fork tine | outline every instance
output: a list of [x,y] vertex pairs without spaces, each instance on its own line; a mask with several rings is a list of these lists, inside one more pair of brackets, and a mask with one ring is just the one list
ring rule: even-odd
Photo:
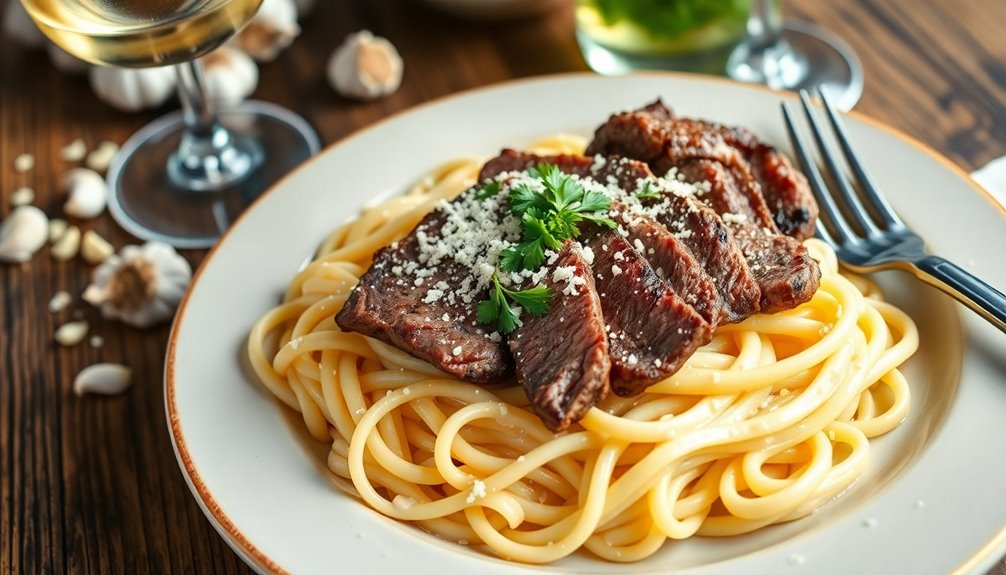
[[850,143],[842,123],[827,93],[824,85],[818,87],[818,91],[838,141],[849,164],[861,185],[866,196],[884,221],[888,228],[905,226],[891,206],[875,187]]
[[[815,163],[809,155],[807,145],[795,128],[789,109],[788,103],[783,102],[782,109],[785,124],[796,155],[803,171],[807,174],[810,185],[821,207],[832,222],[839,237],[841,243],[850,243],[858,241],[856,235],[849,227],[823,182],[821,175]],[[816,227],[818,235],[825,241],[834,246],[839,245],[825,227],[819,223]]]
[[803,108],[819,151],[833,179],[836,183],[842,196],[850,209],[854,218],[866,232],[870,236],[880,235],[880,230],[873,221],[869,213],[863,206],[858,196],[853,189],[843,170],[839,167],[831,146],[825,141],[823,133],[818,122],[809,96],[806,90],[801,90],[799,94]]

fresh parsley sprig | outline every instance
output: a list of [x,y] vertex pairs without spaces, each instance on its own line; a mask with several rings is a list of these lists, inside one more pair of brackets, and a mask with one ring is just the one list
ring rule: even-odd
[[519,321],[518,312],[510,301],[535,316],[543,316],[549,312],[549,303],[553,296],[551,290],[545,286],[539,285],[529,289],[517,291],[506,288],[499,283],[498,275],[494,273],[492,279],[492,285],[489,299],[480,302],[477,311],[477,318],[479,322],[486,324],[495,324],[501,333],[508,334],[515,330]]
[[510,210],[513,214],[521,218],[522,241],[503,251],[500,267],[505,271],[512,272],[540,267],[544,261],[544,251],[560,249],[564,241],[580,236],[579,223],[586,222],[611,228],[616,228],[616,223],[602,214],[610,207],[611,199],[603,193],[586,190],[580,182],[568,175],[563,173],[554,164],[542,164],[529,170],[529,174],[540,181],[543,189],[539,191],[524,183],[516,185],[509,193]]
[[664,193],[652,189],[651,183],[648,179],[643,185],[642,188],[637,191],[635,195],[641,200],[658,199],[662,197]]

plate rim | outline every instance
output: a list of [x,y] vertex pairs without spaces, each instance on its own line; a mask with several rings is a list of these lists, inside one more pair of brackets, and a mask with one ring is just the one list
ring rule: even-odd
[[[165,417],[173,450],[185,481],[198,505],[220,536],[243,560],[259,573],[284,574],[289,573],[254,545],[234,524],[205,485],[193,461],[184,437],[175,399],[175,364],[178,336],[191,295],[201,276],[221,246],[249,213],[256,209],[264,199],[286,185],[288,181],[334,150],[403,117],[436,105],[486,92],[528,84],[561,81],[565,79],[606,78],[590,72],[567,72],[512,79],[450,93],[395,112],[330,143],[278,180],[250,204],[219,238],[200,263],[179,305],[170,331],[163,378],[164,388]],[[965,170],[934,148],[894,127],[861,112],[852,110],[844,114],[863,123],[887,133],[924,153],[951,171],[967,184],[1006,221],[1006,205],[1000,202]],[[624,75],[620,78],[655,77],[713,83],[767,92],[785,100],[798,101],[798,96],[790,92],[778,92],[761,85],[741,83],[724,77],[677,71],[643,71]],[[986,566],[993,553],[1002,554],[1006,549],[1006,519],[1001,528],[970,557],[953,570],[954,574],[969,573],[981,566]]]

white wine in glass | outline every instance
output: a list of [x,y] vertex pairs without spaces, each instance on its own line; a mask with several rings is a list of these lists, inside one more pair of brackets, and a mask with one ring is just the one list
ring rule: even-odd
[[249,102],[216,112],[206,92],[198,59],[229,40],[254,16],[263,0],[21,0],[28,13],[51,40],[70,54],[94,64],[127,67],[175,66],[182,110],[152,122],[127,141],[109,169],[110,211],[123,227],[138,237],[164,241],[182,248],[199,248],[211,246],[240,212],[273,182],[319,149],[319,142],[312,128],[301,118],[282,108],[262,102]]

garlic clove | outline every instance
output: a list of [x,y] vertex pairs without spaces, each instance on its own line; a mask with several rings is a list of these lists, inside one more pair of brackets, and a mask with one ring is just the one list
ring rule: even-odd
[[102,141],[97,148],[87,155],[85,165],[89,168],[97,172],[105,172],[119,151],[119,145],[114,142],[108,141]]
[[21,206],[31,204],[35,198],[35,194],[34,190],[28,187],[20,187],[11,194],[10,201],[13,206]]
[[81,240],[81,234],[80,229],[76,226],[70,226],[62,236],[53,245],[50,253],[53,259],[60,261],[67,261],[76,256],[79,251]]
[[23,173],[30,171],[35,167],[35,158],[33,155],[26,153],[22,153],[15,157],[13,166],[16,172]]
[[68,322],[59,327],[56,332],[54,338],[59,344],[68,347],[76,345],[82,341],[87,334],[89,327],[89,323],[85,320]]
[[203,57],[204,77],[207,90],[213,100],[228,105],[236,105],[251,95],[257,89],[259,74],[257,65],[253,59],[239,50],[225,46]]
[[60,154],[62,160],[69,162],[78,162],[83,160],[86,156],[88,151],[86,144],[82,139],[78,138],[72,142],[72,143],[61,149]]
[[48,236],[48,218],[40,209],[31,205],[16,207],[0,225],[0,261],[11,262],[21,262],[28,261],[36,251],[44,245]]
[[84,235],[82,240],[80,253],[85,261],[90,264],[95,265],[102,263],[114,254],[114,247],[104,238],[92,230],[88,230]]
[[58,291],[50,300],[48,306],[49,311],[53,313],[57,313],[67,308],[72,301],[72,296],[66,291]]
[[73,389],[76,395],[81,396],[89,393],[107,395],[114,395],[122,393],[130,387],[132,370],[124,365],[110,363],[98,363],[85,368],[74,378]]
[[57,242],[67,230],[69,224],[65,220],[56,218],[49,221],[48,226],[48,241],[53,244]]
[[90,69],[89,77],[92,88],[98,97],[108,104],[122,111],[133,112],[160,106],[173,94],[176,84],[176,77],[172,67],[130,69],[106,66],[95,66]]
[[283,49],[289,46],[300,33],[301,29],[297,22],[298,10],[294,0],[264,0],[255,16],[234,40],[238,48],[258,61],[273,61]]
[[136,327],[148,327],[170,320],[191,280],[191,266],[171,246],[157,242],[149,242],[141,246],[126,246],[117,255],[113,255],[95,269],[92,284],[87,287],[82,296],[84,300],[99,308],[103,317],[120,320]]
[[63,180],[64,186],[69,192],[69,198],[64,207],[64,211],[69,215],[83,219],[94,218],[103,212],[107,203],[108,189],[105,180],[95,171],[85,168],[75,168],[68,171]]
[[373,36],[369,31],[363,30],[347,37],[331,56],[327,68],[329,82],[338,93],[346,97],[368,100],[388,95],[397,90],[401,83],[403,72],[403,63],[401,57],[393,45],[385,38]]

